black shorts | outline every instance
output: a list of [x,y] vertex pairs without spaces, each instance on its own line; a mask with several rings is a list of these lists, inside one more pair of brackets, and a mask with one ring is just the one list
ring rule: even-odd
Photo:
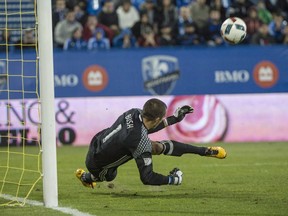
[[87,154],[85,163],[88,170],[94,177],[97,182],[107,181],[111,181],[115,179],[117,175],[117,168],[119,167],[106,168],[102,167],[99,162],[98,164],[97,162],[97,158],[95,157],[94,150],[94,145],[95,144],[91,143]]

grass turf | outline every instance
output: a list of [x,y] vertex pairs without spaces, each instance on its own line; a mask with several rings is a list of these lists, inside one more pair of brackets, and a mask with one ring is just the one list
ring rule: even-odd
[[[154,170],[160,173],[166,174],[174,167],[180,168],[184,173],[182,186],[146,186],[141,183],[136,165],[133,160],[122,166],[118,170],[118,176],[113,182],[113,188],[107,183],[99,183],[94,190],[83,187],[73,174],[77,168],[85,168],[84,164],[87,147],[61,147],[57,149],[58,159],[59,207],[68,207],[97,216],[114,215],[118,216],[135,215],[148,216],[165,215],[230,215],[256,216],[271,215],[288,215],[288,162],[287,157],[288,143],[234,143],[226,144],[218,143],[228,151],[228,157],[222,160],[194,155],[185,155],[181,157],[155,156],[153,160]],[[0,207],[1,214],[6,215],[65,215],[62,213],[41,207],[31,206],[27,204],[23,207]],[[42,186],[39,182],[28,199],[42,201]]]

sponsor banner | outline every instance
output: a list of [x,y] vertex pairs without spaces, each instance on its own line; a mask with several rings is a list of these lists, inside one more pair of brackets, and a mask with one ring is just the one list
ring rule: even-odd
[[[288,92],[288,54],[286,46],[271,46],[267,47],[253,46],[232,46],[228,47],[206,48],[175,48],[143,49],[113,50],[102,52],[54,52],[55,84],[55,94],[57,98],[66,97],[120,96],[185,95],[226,94],[265,93]],[[25,90],[25,98],[35,98],[37,89],[35,76],[36,64],[28,61],[10,62],[5,61],[6,57],[0,56],[0,99],[6,99],[9,92],[9,98],[22,98],[22,91]],[[33,54],[25,53],[25,58],[33,60]],[[12,52],[9,58],[17,59]],[[7,75],[6,69],[9,69],[9,75]],[[8,85],[11,91],[7,90]]]
[[[211,95],[167,96],[158,97],[168,105],[167,115],[172,115],[177,107],[188,104],[195,108],[194,113],[189,115],[181,122],[150,135],[152,140],[174,139],[182,142],[191,143],[207,143],[220,141],[229,142],[281,141],[288,141],[288,112],[286,111],[288,106],[288,93],[281,94]],[[142,108],[146,100],[150,99],[152,96],[143,96],[139,97],[104,97],[82,98],[57,98],[55,104],[55,116],[57,131],[57,141],[58,145],[88,145],[91,139],[96,133],[105,128],[110,126],[122,113],[131,108]],[[22,100],[0,101],[0,146],[6,146],[35,145],[39,141],[39,127],[40,121],[38,113],[39,107],[37,100],[32,99]]]
[[82,53],[73,52],[69,53],[55,53],[55,73],[59,76],[65,76],[73,74],[78,77],[79,81],[77,85],[70,87],[64,84],[59,83],[56,87],[56,97],[101,96],[121,96],[178,95],[227,94],[288,92],[288,76],[287,69],[288,55],[286,47],[281,46],[263,47],[258,47],[236,46],[234,47],[229,47],[186,49],[177,48],[169,49],[143,49],[140,53],[138,49],[126,50],[112,50],[108,52]]

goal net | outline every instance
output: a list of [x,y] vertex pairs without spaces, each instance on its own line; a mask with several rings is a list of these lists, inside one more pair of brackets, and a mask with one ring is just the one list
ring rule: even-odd
[[0,206],[9,205],[24,205],[28,196],[36,199],[43,196],[42,186],[38,182],[42,180],[42,152],[40,128],[41,123],[39,80],[38,30],[38,24],[36,0],[0,0],[0,33],[1,37],[0,42]]

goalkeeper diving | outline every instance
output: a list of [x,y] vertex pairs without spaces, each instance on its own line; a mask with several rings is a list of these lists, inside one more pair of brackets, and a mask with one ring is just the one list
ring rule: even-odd
[[183,178],[183,173],[180,169],[176,168],[166,175],[158,173],[153,170],[153,164],[152,155],[158,155],[162,154],[172,156],[181,156],[187,153],[194,154],[222,159],[226,157],[226,151],[221,147],[200,147],[171,140],[151,141],[148,135],[164,128],[182,121],[185,115],[193,113],[194,109],[190,106],[186,105],[178,108],[172,116],[165,118],[167,107],[165,103],[158,99],[154,98],[149,100],[144,104],[143,109],[133,108],[125,112],[113,123],[111,127],[105,129],[99,132],[92,138],[86,158],[86,165],[88,172],[81,169],[77,169],[76,176],[85,187],[95,188],[96,182],[111,181],[117,177],[117,168],[130,160],[134,159],[137,165],[142,183],[146,185],[181,185]]

